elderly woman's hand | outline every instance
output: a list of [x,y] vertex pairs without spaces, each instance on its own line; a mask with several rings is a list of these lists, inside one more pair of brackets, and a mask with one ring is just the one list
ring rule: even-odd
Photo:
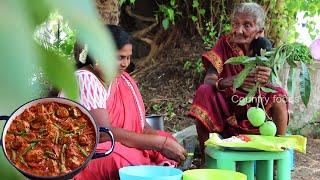
[[253,87],[258,82],[259,82],[263,85],[267,84],[269,82],[269,78],[271,73],[271,69],[269,67],[261,66],[257,66],[254,72],[252,72],[247,76],[242,85],[241,88],[242,89],[246,91],[247,91]]
[[269,81],[269,80],[271,73],[271,68],[263,66],[257,66],[256,68],[255,75],[255,79],[256,81],[261,83],[263,85],[267,84]]
[[165,156],[170,159],[172,159],[178,162],[181,162],[185,160],[186,159],[185,154],[186,154],[186,150],[177,142],[170,138],[167,138],[161,150],[161,153]]
[[255,73],[253,72],[249,74],[246,78],[241,86],[241,90],[242,89],[246,91],[247,91],[253,87],[254,85],[255,87],[256,82],[255,77]]

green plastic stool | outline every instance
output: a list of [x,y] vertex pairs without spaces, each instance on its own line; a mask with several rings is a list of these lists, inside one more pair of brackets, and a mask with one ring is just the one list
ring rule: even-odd
[[256,180],[273,180],[273,169],[274,161],[277,161],[277,180],[291,180],[291,168],[290,153],[288,150],[281,152],[255,151],[244,151],[226,150],[207,147],[205,150],[206,155],[205,164],[206,168],[220,169],[224,169],[229,170],[238,171],[247,175],[247,180],[255,180],[254,163],[256,160]]

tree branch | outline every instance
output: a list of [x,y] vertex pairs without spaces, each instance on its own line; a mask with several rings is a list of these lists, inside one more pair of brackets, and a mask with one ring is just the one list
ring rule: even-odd
[[158,22],[157,21],[155,22],[149,26],[141,30],[136,31],[132,33],[132,36],[135,38],[140,38],[149,32],[156,26],[158,25]]
[[125,9],[126,9],[126,13],[131,17],[135,18],[142,21],[151,22],[157,22],[157,21],[156,19],[151,17],[147,17],[139,15],[133,13],[130,6],[128,4]]

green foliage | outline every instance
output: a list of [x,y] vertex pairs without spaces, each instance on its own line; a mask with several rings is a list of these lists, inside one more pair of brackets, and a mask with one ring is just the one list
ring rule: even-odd
[[246,96],[244,97],[246,98],[241,99],[238,104],[239,106],[243,106],[251,102],[252,102],[253,99],[256,94],[256,93],[258,89],[259,84],[257,83],[253,88],[249,89],[249,90]]
[[191,61],[187,60],[184,65],[183,69],[186,70],[190,70],[192,68],[192,64]]
[[225,63],[226,64],[233,64],[231,65],[239,64],[243,64],[246,59],[247,61],[248,57],[246,56],[238,56],[236,57],[232,57],[228,59]]
[[272,76],[278,77],[278,73],[282,67],[285,61],[286,62],[288,63],[290,67],[288,80],[287,83],[287,87],[289,94],[293,95],[295,87],[296,75],[296,71],[294,70],[299,68],[296,63],[300,61],[301,67],[301,69],[299,77],[300,83],[300,93],[303,103],[307,106],[310,97],[311,85],[310,74],[309,69],[306,64],[311,65],[314,63],[313,62],[309,48],[302,44],[297,43],[293,43],[289,44],[284,44],[279,47],[273,56],[274,58],[275,63],[273,67],[273,71]]
[[300,92],[301,98],[305,106],[307,107],[309,101],[311,89],[311,83],[309,71],[305,63],[303,62],[301,62],[300,80]]
[[[73,61],[73,47],[76,40],[75,33],[63,19],[63,17],[56,12],[50,14],[48,18],[45,22],[41,23],[41,25],[37,26],[34,35],[35,39],[42,47],[51,52],[51,54],[57,54],[61,56],[65,57]],[[56,90],[49,81],[46,77],[41,67],[37,67],[35,71],[34,76],[31,80],[31,85],[38,84],[40,86],[38,91],[41,97],[45,97],[49,95]],[[57,60],[51,58],[53,62]],[[55,86],[61,88],[61,85]],[[68,63],[63,61],[62,61],[62,63]],[[54,83],[58,81],[53,80]],[[52,77],[58,77],[57,75]],[[58,75],[65,74],[63,73]],[[51,57],[53,56],[48,56]]]
[[289,95],[294,95],[296,82],[296,69],[294,68],[290,68],[289,71],[289,76],[288,74],[289,78],[287,80],[287,88]]
[[132,4],[134,4],[136,0],[119,0],[119,2],[120,6],[121,6],[127,3]]
[[[266,34],[275,44],[277,46],[281,45],[284,42],[292,42],[296,41],[297,33],[294,26],[296,22],[298,12],[304,12],[305,16],[312,16],[320,14],[319,8],[320,4],[320,1],[316,1],[310,0],[312,1],[299,0],[281,1],[269,0],[266,0],[257,2],[259,3],[269,10],[267,16],[272,21],[267,22]],[[309,28],[309,32],[313,40],[316,33],[314,26],[315,23],[313,19],[307,19],[307,27]]]
[[[101,67],[103,68],[106,80],[109,81],[113,78],[116,72],[116,61],[113,60],[116,59],[116,49],[111,36],[110,33],[106,33],[105,28],[102,22],[98,21],[99,17],[98,13],[95,6],[91,1],[87,0],[80,3],[75,0],[63,1],[65,0],[56,0],[54,1],[48,1],[51,5],[59,7],[59,13],[69,22],[70,26],[76,29],[77,38],[80,43],[88,45],[90,53],[94,59],[98,62]],[[82,13],[84,12],[89,12],[86,14]]]
[[164,1],[163,4],[158,5],[159,9],[156,12],[156,16],[159,21],[164,29],[168,29],[171,25],[175,25],[178,21],[185,30],[190,31],[196,30],[202,38],[205,45],[207,49],[211,48],[215,43],[220,34],[230,31],[231,27],[229,18],[225,4],[227,3],[222,0],[217,1],[209,0],[211,1],[197,0],[188,1],[186,0],[181,1],[175,0],[168,1]]
[[35,32],[35,38],[38,43],[42,46],[47,49],[49,49],[63,56],[66,56],[71,59],[73,58],[73,47],[76,40],[74,30],[71,29],[67,23],[63,21],[63,17],[56,12],[51,14],[50,15],[48,19],[48,20],[43,23],[39,26],[37,28]]
[[[0,5],[1,9],[0,14],[0,22],[1,26],[0,31],[0,53],[2,57],[0,64],[0,81],[1,85],[0,92],[0,107],[1,115],[9,115],[18,107],[30,100],[38,97],[39,93],[37,84],[30,85],[30,78],[32,78],[36,69],[42,67],[46,75],[54,84],[59,86],[66,94],[70,98],[76,100],[78,91],[74,74],[75,69],[67,59],[57,53],[40,48],[34,39],[34,28],[45,20],[53,9],[58,9],[62,16],[69,22],[71,26],[77,30],[77,37],[83,43],[88,44],[91,53],[95,59],[99,59],[103,69],[109,79],[113,77],[116,65],[115,56],[116,49],[111,39],[110,35],[106,33],[103,24],[99,20],[98,14],[92,1],[86,0],[79,1],[75,0],[57,0],[53,1],[47,0],[42,1],[28,0],[1,0]],[[0,154],[1,167],[4,173],[0,173],[1,179],[19,179],[18,172],[5,160],[2,151]],[[61,51],[70,53],[70,47],[57,46]],[[61,45],[60,42],[55,44]]]
[[[183,29],[194,34],[195,29],[202,38],[207,49],[214,45],[216,40],[220,35],[231,31],[230,16],[233,8],[236,2],[245,2],[243,1],[205,0],[169,0],[161,2],[163,3],[158,5],[159,8],[155,14],[164,29],[168,29],[172,25],[179,23],[179,27],[183,27]],[[266,36],[273,41],[276,47],[282,44],[282,42],[294,42],[296,38],[297,34],[294,26],[296,22],[298,12],[304,12],[306,16],[313,16],[319,14],[320,1],[310,0],[312,1],[298,0],[283,1],[269,0],[257,0],[249,2],[256,2],[262,6],[266,11],[267,15],[265,33]],[[314,20],[310,19],[306,22],[311,36],[313,39],[319,32],[315,28],[315,24]],[[133,4],[136,0],[120,0],[120,4],[123,4],[124,2]]]
[[139,86],[139,90],[141,94],[144,94],[145,92],[145,90],[143,86]]
[[159,9],[157,15],[156,15],[158,19],[162,19],[162,25],[165,30],[169,29],[170,23],[174,25],[177,18],[177,16],[181,16],[183,14],[178,10],[177,6],[178,7],[175,0],[170,0],[170,3],[168,4],[161,4],[159,5]]
[[[66,61],[66,59],[62,56],[53,51],[43,49],[42,52],[43,58],[41,58],[41,64],[40,64],[44,71],[45,76],[46,76],[51,83],[56,87],[60,89],[64,89],[64,93],[68,95],[68,97],[78,97],[78,92],[80,91],[75,90],[77,87],[77,83],[75,78],[74,71],[75,64],[70,61]],[[58,74],[55,69],[59,69],[60,71]],[[69,84],[66,87],[65,84]]]
[[154,113],[159,114],[166,114],[169,119],[173,118],[176,114],[174,112],[174,106],[172,102],[168,101],[162,101],[164,102],[153,104],[152,107],[152,111],[153,109]]
[[236,89],[240,87],[243,83],[246,78],[249,74],[254,68],[256,64],[252,63],[248,64],[245,64],[245,68],[240,72],[234,80],[233,83],[233,88],[237,88]]
[[194,74],[198,74],[202,75],[203,74],[205,70],[203,66],[203,64],[201,58],[200,58],[195,61],[193,61],[187,60],[184,65],[183,69],[187,71],[191,70],[191,72],[192,70]]
[[152,107],[153,110],[157,112],[158,112],[162,109],[162,105],[160,104],[154,104]]
[[[301,44],[292,43],[290,44],[284,44],[278,48],[272,51],[268,52],[261,51],[262,56],[250,57],[242,56],[234,57],[229,59],[224,63],[229,64],[243,64],[245,67],[239,74],[235,79],[233,84],[234,88],[239,88],[243,83],[245,79],[248,75],[254,69],[256,65],[262,65],[268,67],[272,69],[270,80],[274,83],[277,83],[273,80],[278,79],[278,73],[282,68],[285,62],[286,62],[290,65],[290,69],[288,83],[288,88],[291,93],[294,85],[293,80],[295,78],[294,73],[294,69],[300,68],[296,64],[296,62],[300,62],[301,66],[300,76],[300,92],[303,103],[307,106],[310,97],[311,85],[310,75],[309,70],[306,64],[313,64],[310,52],[308,48]],[[239,105],[243,105],[247,104],[250,99],[256,92],[254,87],[251,92],[251,89],[244,100],[240,101]],[[263,88],[259,86],[257,90],[261,90],[265,92],[273,92],[273,90],[268,88]]]
[[195,66],[195,70],[198,74],[202,74],[204,71],[205,70],[201,59],[200,58],[196,61]]
[[172,117],[176,115],[174,112],[174,107],[172,102],[167,102],[166,107],[167,116],[171,119]]
[[205,29],[206,35],[203,35],[202,38],[206,49],[211,49],[215,44],[217,40],[217,32],[212,24],[211,20],[210,22],[206,22],[205,25]]
[[261,89],[263,92],[270,93],[276,93],[276,91],[270,88],[265,87],[261,87]]

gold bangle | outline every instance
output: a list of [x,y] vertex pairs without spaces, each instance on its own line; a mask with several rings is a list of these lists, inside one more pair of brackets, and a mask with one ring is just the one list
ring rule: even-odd
[[220,91],[224,91],[226,89],[220,89],[219,86],[219,82],[224,78],[221,78],[217,80],[215,84],[216,90]]

